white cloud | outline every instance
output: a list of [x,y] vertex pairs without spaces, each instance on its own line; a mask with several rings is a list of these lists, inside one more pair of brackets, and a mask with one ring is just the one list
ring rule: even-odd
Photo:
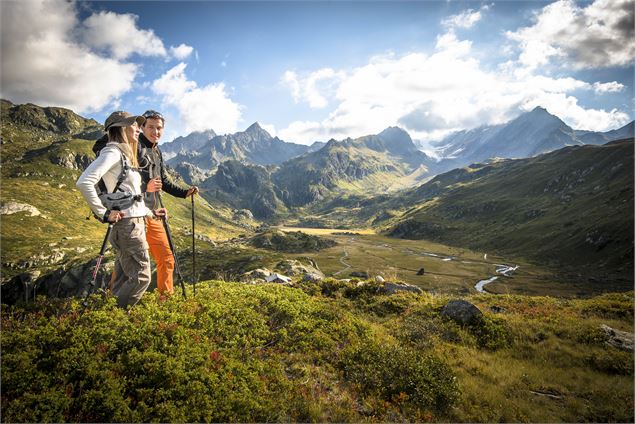
[[449,28],[470,28],[477,22],[482,19],[482,11],[487,11],[490,7],[486,5],[479,10],[475,11],[473,9],[469,9],[460,13],[461,14],[453,15],[442,21],[442,25]]
[[236,131],[241,117],[243,107],[230,99],[225,91],[225,83],[211,84],[200,88],[196,82],[188,79],[185,73],[186,63],[179,63],[153,82],[152,87],[153,92],[162,97],[162,103],[167,106],[174,106],[179,112],[179,121],[186,133],[211,129],[220,134]]
[[310,107],[317,109],[326,107],[328,103],[327,97],[332,97],[335,93],[337,85],[345,75],[343,72],[337,72],[330,68],[322,68],[310,73],[305,78],[299,78],[297,73],[293,71],[286,71],[281,80],[283,84],[289,88],[296,104],[303,101],[309,104]]
[[74,38],[74,34],[79,25],[74,4],[63,0],[33,0],[29,1],[0,1],[1,23],[0,35],[2,55],[1,65],[1,96],[18,103],[31,102],[41,105],[63,106],[80,113],[100,110],[106,106],[116,104],[117,98],[130,90],[137,71],[135,65],[98,55]]
[[622,91],[625,87],[624,85],[615,81],[610,82],[606,83],[594,82],[593,87],[594,91],[598,94],[610,93],[614,92],[618,92]]
[[96,49],[108,49],[116,59],[125,59],[134,53],[144,56],[157,56],[164,57],[168,55],[160,38],[156,36],[152,30],[144,30],[137,27],[138,16],[131,14],[119,14],[108,11],[102,11],[87,18],[84,22],[83,38],[88,45]]
[[596,0],[584,8],[577,6],[573,0],[560,0],[541,9],[535,16],[533,25],[505,33],[507,37],[519,43],[521,51],[518,61],[530,71],[551,62],[555,59],[576,69],[609,67],[616,66],[630,66],[635,58],[634,0]]
[[190,46],[185,44],[180,44],[180,45],[175,47],[175,46],[170,47],[170,55],[179,60],[183,60],[190,56],[192,53],[194,49]]
[[[335,97],[338,106],[322,121],[296,121],[278,132],[283,140],[309,144],[317,140],[339,139],[377,133],[389,126],[398,125],[410,132],[414,137],[423,140],[438,139],[452,131],[506,122],[529,108],[542,105],[573,127],[599,131],[616,128],[628,122],[627,114],[617,110],[606,110],[581,107],[571,93],[578,91],[609,91],[623,88],[618,82],[590,83],[570,77],[556,78],[541,75],[517,76],[512,65],[497,70],[484,66],[472,56],[470,40],[459,40],[451,30],[437,39],[437,50],[432,54],[412,53],[401,56],[389,55],[372,57],[368,64],[349,70],[330,70],[330,75],[339,75]],[[295,98],[304,100],[308,98],[303,82],[294,72],[288,71],[283,77]]]

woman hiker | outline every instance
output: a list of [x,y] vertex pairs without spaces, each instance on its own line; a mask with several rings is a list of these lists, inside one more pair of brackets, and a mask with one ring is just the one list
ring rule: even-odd
[[[140,126],[144,123],[145,118],[120,111],[112,113],[105,121],[105,129],[108,135],[108,142],[99,155],[86,169],[79,178],[76,185],[98,219],[103,222],[114,223],[109,240],[116,251],[115,273],[111,285],[112,292],[117,298],[117,305],[124,308],[135,306],[149,286],[151,276],[149,255],[145,231],[145,217],[163,216],[167,213],[163,207],[153,211],[146,207],[141,189],[141,178],[138,168],[137,148]],[[109,195],[99,195],[95,187],[102,180]]]

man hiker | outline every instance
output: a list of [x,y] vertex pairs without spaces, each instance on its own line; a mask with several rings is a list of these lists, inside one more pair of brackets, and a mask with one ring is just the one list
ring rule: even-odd
[[[158,146],[159,141],[163,133],[165,120],[162,114],[153,110],[148,110],[142,116],[146,119],[142,126],[142,132],[139,136],[139,152],[143,191],[146,206],[151,209],[163,208],[160,196],[161,189],[174,197],[185,198],[198,193],[198,187],[192,186],[188,189],[180,188],[169,180],[166,173],[161,152]],[[169,244],[167,235],[161,218],[150,218],[146,218],[146,236],[150,252],[157,266],[157,288],[162,298],[173,293],[173,273],[175,266],[174,256]]]

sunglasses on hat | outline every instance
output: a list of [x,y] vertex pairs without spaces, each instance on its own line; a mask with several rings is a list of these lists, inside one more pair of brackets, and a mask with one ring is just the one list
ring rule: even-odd
[[163,115],[159,112],[152,110],[146,110],[148,111],[144,112],[142,116],[147,119],[160,119],[164,121],[165,121],[165,119]]

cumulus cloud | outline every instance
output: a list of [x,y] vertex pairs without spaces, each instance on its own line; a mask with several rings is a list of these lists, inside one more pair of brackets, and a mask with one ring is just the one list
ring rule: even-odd
[[344,72],[337,72],[330,68],[323,68],[309,73],[306,77],[301,79],[295,71],[286,71],[281,80],[290,90],[295,102],[298,103],[304,101],[312,108],[325,108],[328,104],[328,98],[335,94],[335,89],[338,83],[344,76]]
[[449,28],[470,28],[477,22],[481,20],[482,16],[482,12],[489,10],[489,6],[485,5],[480,9],[476,11],[469,9],[460,13],[456,15],[453,15],[442,21],[442,25]]
[[521,52],[518,59],[519,63],[531,71],[549,63],[555,59],[563,61],[574,69],[599,68],[617,66],[631,66],[635,57],[635,29],[634,8],[635,4],[633,0],[596,0],[584,8],[577,6],[573,0],[559,0],[543,8],[535,15],[533,25],[505,33],[508,38],[519,43]]
[[175,47],[175,46],[170,47],[170,55],[179,60],[183,60],[190,56],[192,53],[194,49],[190,46],[185,44],[180,44],[180,45]]
[[116,59],[125,59],[134,53],[144,56],[158,56],[163,57],[167,56],[167,52],[160,38],[156,36],[152,30],[138,29],[137,24],[138,16],[131,14],[119,14],[108,11],[103,11],[92,15],[83,22],[83,37],[85,42],[94,49],[108,49]]
[[96,111],[114,103],[118,97],[129,91],[136,74],[136,66],[113,58],[105,58],[95,53],[73,36],[79,25],[74,4],[63,0],[32,0],[22,1],[0,2],[2,23],[0,36],[2,49],[1,74],[1,96],[18,103],[31,102],[42,105],[64,106],[78,112]]
[[[618,127],[628,122],[628,115],[617,110],[592,109],[581,107],[571,93],[578,90],[601,92],[623,89],[622,85],[616,82],[599,82],[591,83],[571,77],[556,78],[538,75],[520,77],[509,70],[486,67],[473,57],[470,40],[460,40],[450,31],[437,38],[436,51],[432,54],[412,53],[399,56],[392,54],[370,58],[368,64],[349,70],[331,70],[331,74],[339,75],[335,93],[337,105],[327,118],[321,121],[298,121],[279,131],[279,136],[285,140],[309,144],[317,140],[339,139],[377,133],[389,126],[398,125],[409,131],[413,137],[423,140],[438,139],[453,131],[506,122],[522,112],[541,105],[575,128],[602,131]],[[305,98],[302,82],[295,73],[288,73],[284,76],[294,97]]]
[[596,93],[599,94],[618,92],[622,91],[625,87],[624,85],[615,81],[604,83],[596,82],[593,84],[593,88]]
[[231,100],[226,92],[224,83],[210,84],[199,88],[196,82],[188,79],[185,73],[186,63],[179,63],[152,83],[152,91],[162,97],[163,106],[173,106],[178,110],[180,123],[186,133],[211,129],[218,133],[236,132],[241,116],[243,107]]

